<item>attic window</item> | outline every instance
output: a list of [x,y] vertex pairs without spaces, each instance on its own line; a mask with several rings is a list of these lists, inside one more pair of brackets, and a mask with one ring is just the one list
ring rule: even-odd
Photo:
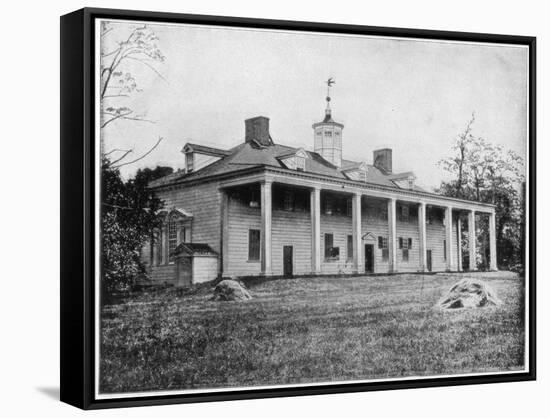
[[191,152],[187,152],[186,155],[186,166],[187,172],[192,172],[194,168],[194,162],[193,153]]
[[297,156],[295,157],[296,163],[296,170],[299,171],[305,171],[305,158],[303,157]]
[[367,171],[365,170],[360,170],[359,173],[359,180],[363,182],[367,182]]
[[408,180],[408,188],[412,190],[414,186],[414,179],[413,177],[409,177]]

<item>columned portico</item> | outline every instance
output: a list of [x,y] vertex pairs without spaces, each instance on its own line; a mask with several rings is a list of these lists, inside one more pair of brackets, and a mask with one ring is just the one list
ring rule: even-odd
[[418,209],[419,234],[419,244],[420,264],[420,268],[423,272],[427,271],[427,265],[426,242],[427,242],[426,235],[426,202],[420,202]]
[[361,211],[361,194],[356,192],[353,196],[352,207],[353,241],[353,272],[358,273],[362,271],[363,262],[362,239]]
[[469,259],[469,270],[472,271],[477,270],[476,251],[476,246],[475,223],[475,211],[471,209],[468,213],[468,237]]
[[396,207],[396,198],[390,198],[388,201],[388,227],[389,237],[388,241],[390,268],[390,272],[394,272],[398,271],[397,260],[397,230]]
[[447,270],[452,271],[456,270],[453,254],[452,247],[453,237],[452,228],[453,224],[452,219],[452,207],[448,205],[445,209],[445,232],[446,248],[445,246],[447,265]]
[[312,234],[311,241],[312,267],[312,271],[315,275],[321,273],[321,230],[320,226],[321,210],[321,191],[319,187],[314,187],[311,191],[310,207],[311,217],[311,230]]
[[272,181],[266,180],[261,183],[261,231],[260,235],[261,241],[261,275],[272,275]]
[[[477,212],[489,217],[489,269],[496,270],[496,245],[494,208],[481,206],[474,202],[437,201],[431,196],[415,197],[409,194],[391,196],[378,190],[343,186],[337,187],[329,182],[310,182],[272,174],[225,181],[219,189],[221,195],[220,274],[265,275],[283,275],[287,259],[291,264],[293,274],[362,274],[365,270],[365,251],[368,251],[369,271],[381,273],[440,271],[459,271],[463,269],[460,248],[460,230],[467,217],[460,218],[459,213],[467,214],[471,260],[476,260],[476,240],[475,217]],[[242,216],[251,216],[250,223],[242,224]],[[333,249],[333,255],[323,249],[327,244]],[[285,190],[290,191],[288,200],[283,200]],[[452,220],[453,211],[459,220]],[[303,200],[297,201],[300,192]],[[290,254],[290,258],[284,258],[284,254]],[[257,231],[257,242],[253,240]],[[253,257],[255,247],[257,258]],[[474,261],[472,269],[477,268]]]

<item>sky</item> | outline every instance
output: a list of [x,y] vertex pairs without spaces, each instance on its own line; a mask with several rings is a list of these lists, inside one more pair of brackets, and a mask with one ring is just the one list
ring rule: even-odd
[[[386,147],[393,149],[393,172],[414,171],[419,185],[432,189],[449,176],[437,164],[439,160],[450,155],[453,142],[475,112],[474,134],[514,151],[525,159],[527,139],[527,96],[528,48],[507,45],[473,44],[387,38],[184,25],[148,24],[158,37],[157,43],[166,60],[153,65],[162,77],[140,62],[128,62],[121,70],[133,73],[140,90],[129,97],[108,99],[110,105],[127,106],[147,115],[154,123],[121,120],[113,122],[101,131],[106,150],[133,148],[135,157],[146,151],[162,136],[162,142],[151,154],[137,163],[122,168],[123,177],[131,176],[138,168],[168,165],[176,169],[184,167],[184,157],[181,150],[188,141],[228,149],[244,141],[244,119],[260,115],[269,117],[271,135],[276,143],[313,150],[313,123],[321,121],[324,115],[327,78],[333,77],[336,82],[331,91],[332,117],[343,125],[343,158],[372,163],[372,151]],[[111,22],[113,30],[103,37],[102,48],[107,51],[116,41],[124,39],[135,25],[124,22]]]

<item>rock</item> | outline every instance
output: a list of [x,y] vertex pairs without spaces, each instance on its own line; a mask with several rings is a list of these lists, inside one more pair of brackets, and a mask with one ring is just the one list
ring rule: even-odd
[[482,281],[470,278],[464,278],[450,288],[446,295],[438,302],[437,307],[444,309],[469,308],[478,307],[482,307],[499,305],[502,303],[498,298],[495,291],[488,285]]
[[252,299],[252,297],[248,291],[237,281],[232,279],[226,279],[218,283],[214,289],[214,294],[212,300],[223,301],[239,301]]

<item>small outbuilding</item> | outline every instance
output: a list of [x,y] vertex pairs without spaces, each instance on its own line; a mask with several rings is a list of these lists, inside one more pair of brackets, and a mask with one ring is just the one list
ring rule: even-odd
[[181,243],[176,248],[174,252],[174,256],[176,263],[176,286],[184,287],[192,284],[205,282],[213,280],[218,276],[218,253],[211,248],[208,244],[198,243]]

